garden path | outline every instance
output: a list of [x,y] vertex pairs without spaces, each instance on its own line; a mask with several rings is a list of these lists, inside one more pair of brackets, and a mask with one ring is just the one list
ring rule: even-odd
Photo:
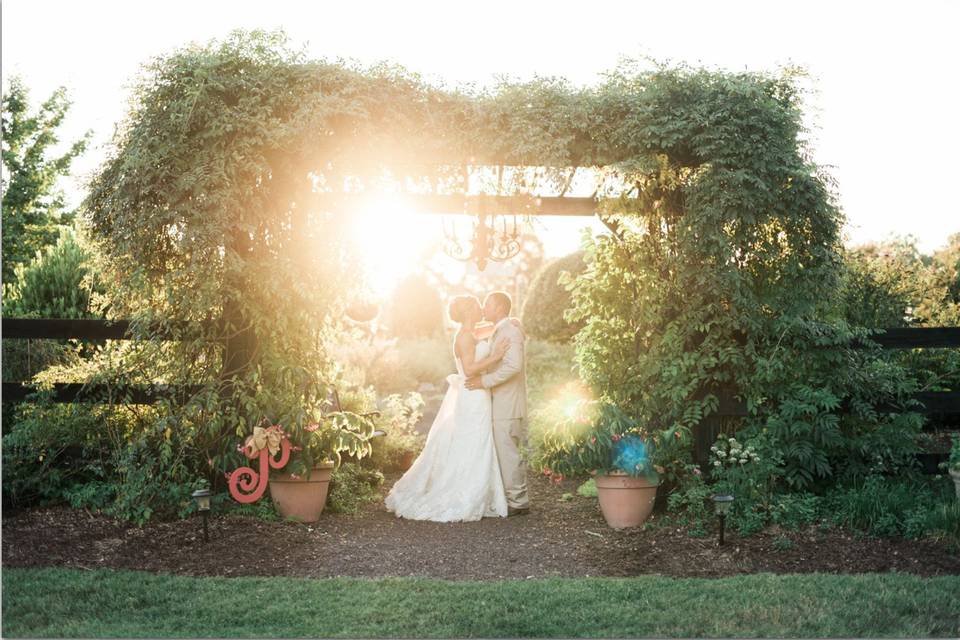
[[819,572],[846,573],[899,571],[925,575],[960,574],[960,554],[936,543],[923,541],[860,539],[835,530],[771,531],[744,539],[731,534],[725,547],[718,548],[715,537],[694,538],[655,515],[646,530],[614,531],[605,526],[595,500],[574,495],[576,483],[568,480],[557,486],[540,476],[532,480],[532,510],[529,515],[456,524],[403,521],[386,512],[381,504],[368,504],[357,516],[327,513],[313,526],[274,522],[233,515],[211,519],[211,541],[204,545],[199,520],[153,523],[141,528],[64,507],[5,514],[2,534],[3,566],[58,566],[131,569],[190,575],[283,575],[309,577],[342,576],[423,576],[451,579],[486,579],[558,576],[629,576],[642,574],[711,577],[760,572],[789,573]]

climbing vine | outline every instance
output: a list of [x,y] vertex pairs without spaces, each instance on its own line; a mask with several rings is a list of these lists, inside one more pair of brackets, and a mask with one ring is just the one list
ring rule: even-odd
[[[223,42],[185,48],[148,64],[134,89],[129,114],[118,130],[112,155],[93,181],[85,209],[117,293],[110,313],[135,317],[144,345],[126,350],[111,373],[203,385],[205,390],[185,407],[167,407],[164,423],[191,429],[211,468],[222,469],[235,455],[231,445],[265,417],[296,430],[313,423],[337,374],[327,349],[355,284],[343,219],[328,204],[333,194],[391,188],[430,193],[461,193],[468,188],[547,195],[565,192],[578,167],[595,170],[602,214],[613,235],[586,242],[587,271],[572,283],[580,370],[595,391],[661,431],[660,441],[688,442],[691,426],[716,407],[715,386],[736,383],[749,398],[758,429],[786,415],[777,409],[826,385],[822,376],[834,363],[806,355],[813,342],[845,339],[849,330],[825,328],[836,280],[841,215],[832,201],[828,180],[806,157],[801,139],[801,97],[794,69],[773,74],[721,72],[681,67],[622,65],[597,87],[578,88],[559,78],[541,78],[480,91],[433,86],[402,68],[386,65],[367,68],[307,59],[279,34],[236,33]],[[810,411],[792,414],[782,434],[796,433],[801,422],[820,434],[822,418],[835,404],[831,395]],[[798,483],[830,473],[829,462],[808,464],[796,454]],[[165,340],[176,320],[195,324],[192,334],[176,344]],[[226,358],[230,376],[223,376],[223,343],[237,347]]]

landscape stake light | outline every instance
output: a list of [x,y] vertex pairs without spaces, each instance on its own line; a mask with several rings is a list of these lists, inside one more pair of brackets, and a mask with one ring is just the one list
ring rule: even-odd
[[196,502],[203,519],[204,540],[205,544],[209,540],[208,533],[208,519],[210,510],[211,498],[212,492],[208,489],[201,489],[193,492],[192,495]]
[[735,497],[731,495],[713,495],[712,499],[714,503],[715,512],[719,519],[719,544],[724,545],[724,533],[725,519],[728,512]]

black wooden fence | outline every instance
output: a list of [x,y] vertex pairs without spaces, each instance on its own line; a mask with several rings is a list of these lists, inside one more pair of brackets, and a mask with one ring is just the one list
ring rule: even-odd
[[[131,333],[131,322],[127,320],[108,321],[99,319],[32,319],[2,318],[2,340],[17,339],[55,339],[60,340],[75,339],[90,342],[134,339]],[[48,400],[56,403],[101,402],[105,399],[120,400],[133,404],[151,404],[166,398],[182,402],[198,393],[203,387],[187,385],[109,385],[66,383],[55,383]],[[20,382],[2,382],[2,402],[21,402],[38,391],[34,386]],[[166,334],[172,341],[187,334],[189,326],[183,323],[165,326],[160,335]]]
[[[922,328],[893,328],[887,329],[869,338],[883,349],[946,348],[960,348],[960,327],[926,327]],[[719,401],[718,410],[700,422],[694,432],[694,461],[704,466],[709,458],[710,448],[720,433],[722,419],[744,417],[748,415],[746,403],[738,397],[736,389],[727,388],[716,391]],[[912,398],[920,403],[914,410],[927,416],[924,427],[924,431],[933,431],[945,425],[960,426],[960,391],[916,393]],[[920,453],[918,458],[924,472],[930,474],[939,473],[938,465],[947,459],[947,453]]]
[[[89,341],[102,341],[110,339],[132,339],[129,321],[34,319],[2,318],[2,339],[75,339]],[[151,404],[164,397],[183,401],[197,393],[201,387],[158,385],[131,385],[123,387],[90,384],[60,383],[54,385],[51,400],[62,403],[100,401],[104,398],[122,398],[134,404]],[[935,327],[931,328],[891,328],[870,338],[884,349],[941,348],[960,348],[960,327]],[[710,447],[720,432],[722,419],[748,416],[746,404],[736,396],[736,389],[723,389],[718,392],[719,402],[718,411],[704,419],[695,430],[694,459],[702,465],[708,460]],[[955,426],[960,423],[960,391],[918,393],[914,397],[920,404],[917,410],[928,416],[925,428],[931,430],[946,424]],[[3,382],[2,387],[2,402],[21,402],[36,391],[32,386],[19,382]],[[946,459],[946,454],[921,454],[921,463],[927,473],[936,473],[938,463]],[[188,327],[166,325],[170,338],[175,339]],[[229,341],[225,349],[225,369],[232,356]]]

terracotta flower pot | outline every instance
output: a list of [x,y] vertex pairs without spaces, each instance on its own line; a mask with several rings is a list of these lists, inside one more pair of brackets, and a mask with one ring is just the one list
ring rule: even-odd
[[270,494],[274,504],[280,515],[285,518],[291,517],[302,522],[314,522],[318,520],[324,508],[329,488],[329,484],[333,468],[333,463],[325,463],[314,468],[310,474],[309,479],[302,477],[294,478],[289,474],[281,474],[270,478],[269,483]]
[[640,526],[649,516],[654,506],[658,484],[652,483],[645,477],[632,477],[625,474],[612,474],[610,475],[597,475],[595,479],[600,506],[604,517],[610,527],[617,529]]
[[398,462],[398,469],[401,471],[405,471],[409,469],[412,465],[416,458],[417,454],[413,451],[405,451],[401,456]]

